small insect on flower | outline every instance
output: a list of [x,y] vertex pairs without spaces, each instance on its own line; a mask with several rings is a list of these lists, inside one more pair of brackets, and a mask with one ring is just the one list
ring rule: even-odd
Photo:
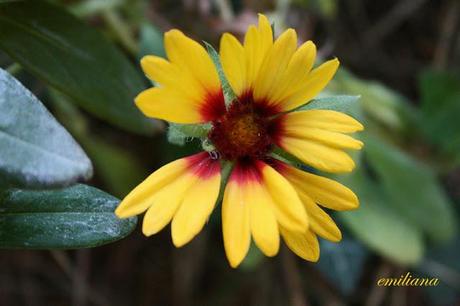
[[178,247],[186,244],[200,232],[214,209],[220,193],[223,163],[231,163],[232,169],[225,186],[222,207],[222,222],[225,251],[231,267],[237,267],[246,256],[252,240],[267,257],[277,255],[281,236],[292,251],[306,260],[317,261],[320,255],[317,235],[332,241],[341,241],[341,232],[331,218],[321,207],[337,210],[347,210],[359,207],[358,199],[350,189],[330,179],[307,172],[278,158],[273,149],[280,148],[295,156],[307,165],[323,171],[336,173],[351,171],[356,166],[344,149],[361,149],[363,143],[346,134],[362,130],[363,126],[350,116],[331,110],[296,110],[313,99],[329,82],[340,64],[336,58],[313,69],[316,52],[315,46],[310,40],[297,48],[297,37],[294,29],[288,29],[274,41],[271,25],[265,16],[260,15],[258,26],[249,26],[243,45],[231,34],[223,34],[220,44],[220,58],[224,74],[237,98],[226,104],[217,69],[204,47],[175,29],[165,33],[165,47],[168,60],[154,56],[146,56],[140,61],[147,76],[160,86],[143,91],[136,99],[136,104],[146,116],[163,119],[171,122],[189,124],[212,123],[206,139],[212,144],[214,152],[204,152],[169,163],[152,174],[126,197],[115,211],[118,217],[125,218],[146,212],[143,223],[143,233],[148,236],[158,232],[171,222],[172,241]]

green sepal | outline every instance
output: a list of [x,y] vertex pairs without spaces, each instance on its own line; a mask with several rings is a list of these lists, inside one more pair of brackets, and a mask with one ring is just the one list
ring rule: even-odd
[[225,104],[227,108],[228,108],[233,101],[237,99],[237,96],[236,96],[227,79],[223,70],[219,55],[212,45],[204,41],[203,43],[204,43],[209,54],[217,70],[218,74],[221,84],[225,100]]
[[212,127],[210,123],[200,124],[185,124],[169,123],[167,134],[167,138],[170,143],[182,146],[194,138],[202,138],[206,137],[211,128]]
[[331,110],[344,113],[359,119],[362,117],[359,100],[360,100],[361,96],[357,95],[335,95],[322,97],[317,98],[302,106],[293,111],[300,111],[318,109]]

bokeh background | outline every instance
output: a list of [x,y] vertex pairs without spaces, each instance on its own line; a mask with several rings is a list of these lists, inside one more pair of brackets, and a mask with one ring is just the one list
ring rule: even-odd
[[[300,41],[313,40],[318,47],[320,59],[340,58],[341,69],[323,95],[361,95],[360,103],[341,104],[336,107],[364,121],[367,130],[359,136],[365,141],[365,150],[355,157],[359,165],[354,173],[336,178],[359,194],[362,206],[357,211],[333,214],[344,233],[343,242],[336,244],[321,240],[321,256],[318,264],[302,261],[283,247],[275,258],[266,258],[253,247],[240,269],[230,269],[223,250],[219,208],[215,211],[204,231],[187,246],[176,250],[171,243],[169,228],[150,238],[143,237],[139,228],[124,240],[93,249],[40,251],[0,250],[0,305],[74,305],[237,306],[380,305],[460,305],[460,237],[458,233],[460,190],[460,3],[456,0],[396,0],[382,1],[360,0],[177,0],[173,1],[121,0],[86,0],[82,1],[52,1],[107,37],[129,60],[140,75],[139,59],[146,54],[163,55],[162,33],[172,28],[180,29],[193,38],[209,42],[217,48],[220,35],[228,30],[241,38],[249,24],[257,22],[257,12],[266,13],[274,23],[277,34],[289,27],[296,28]],[[0,50],[0,67],[7,69],[40,99],[81,145],[92,161],[95,172],[90,184],[121,198],[150,173],[166,162],[189,154],[200,149],[200,142],[188,141],[182,147],[171,144],[166,138],[167,125],[156,121],[145,136],[132,132],[91,108],[61,93],[62,88],[50,86],[34,73],[17,64],[13,58]],[[406,287],[378,287],[375,282],[382,277],[399,277],[408,272],[415,276],[439,278],[441,285],[430,288]],[[93,75],[88,77],[110,89],[110,81]],[[143,87],[150,86],[145,77]]]

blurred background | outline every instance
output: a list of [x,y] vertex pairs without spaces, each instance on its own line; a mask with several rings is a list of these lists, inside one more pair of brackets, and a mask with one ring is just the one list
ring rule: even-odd
[[[267,15],[274,22],[277,34],[289,27],[296,28],[300,41],[313,40],[319,49],[320,60],[338,57],[341,62],[340,70],[323,95],[361,95],[361,99],[342,110],[361,120],[367,129],[361,136],[366,148],[355,158],[359,165],[354,173],[335,178],[354,190],[361,199],[361,207],[356,211],[332,214],[343,232],[343,241],[337,244],[321,240],[321,256],[318,263],[304,262],[283,247],[275,258],[266,258],[253,247],[241,267],[235,270],[229,267],[224,252],[218,208],[201,234],[185,247],[176,250],[172,245],[169,228],[150,238],[143,237],[139,228],[123,240],[99,248],[63,251],[0,251],[0,305],[74,305],[237,306],[382,305],[460,305],[460,237],[458,231],[460,191],[460,2],[456,0],[396,0],[382,1],[360,0],[179,0],[172,1],[121,0],[52,1],[88,25],[87,31],[99,31],[128,58],[139,74],[143,88],[150,86],[140,70],[139,59],[146,54],[164,55],[162,36],[164,31],[177,28],[198,41],[207,41],[217,48],[220,35],[227,30],[241,39],[249,24],[256,23],[258,11]],[[93,162],[94,176],[89,183],[121,199],[149,174],[166,162],[199,150],[199,142],[187,141],[181,146],[171,144],[166,137],[167,125],[157,120],[141,133],[128,129],[122,121],[105,116],[101,111],[74,99],[58,86],[49,86],[35,70],[25,69],[0,49],[0,67],[8,70],[39,98],[80,144]],[[375,286],[379,278],[398,277],[407,273],[420,277],[439,278],[440,286],[428,288]],[[109,80],[92,75],[92,82],[110,85]],[[86,33],[73,32],[84,41]]]

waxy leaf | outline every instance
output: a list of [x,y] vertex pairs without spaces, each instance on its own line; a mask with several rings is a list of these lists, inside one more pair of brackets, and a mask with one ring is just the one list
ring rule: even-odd
[[13,189],[5,192],[0,199],[0,248],[24,248],[33,249],[76,248],[93,247],[109,243],[120,239],[126,236],[135,228],[137,218],[118,219],[113,212],[120,201],[112,196],[95,188],[84,185],[77,185],[66,189],[46,191],[28,191]]
[[66,130],[59,124],[38,99],[17,80],[4,70],[0,69],[0,176],[3,184],[8,185],[35,187],[60,186],[70,184],[78,180],[89,178],[92,174],[91,162],[80,147]]
[[150,133],[154,128],[135,106],[133,100],[144,88],[142,75],[135,70],[130,62],[102,35],[96,30],[88,26],[71,14],[60,8],[45,1],[15,1],[0,3],[0,48],[29,72],[71,97],[73,101],[90,113],[119,127],[133,132]]

